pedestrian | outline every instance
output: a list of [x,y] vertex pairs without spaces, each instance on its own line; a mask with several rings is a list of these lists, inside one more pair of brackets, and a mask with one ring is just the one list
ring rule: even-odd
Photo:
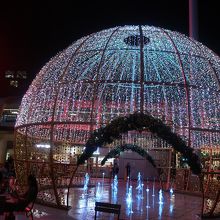
[[15,219],[15,217],[13,213],[15,211],[21,211],[25,210],[25,208],[29,203],[34,202],[37,196],[38,190],[38,185],[35,176],[31,175],[29,175],[28,178],[28,187],[26,192],[22,195],[17,194],[13,193],[10,197],[9,200],[6,199],[4,210],[6,213],[6,218],[4,219],[10,220]]

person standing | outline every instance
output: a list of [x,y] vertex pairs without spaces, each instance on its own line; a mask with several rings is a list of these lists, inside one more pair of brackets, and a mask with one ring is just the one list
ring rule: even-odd
[[29,175],[28,178],[28,185],[27,190],[24,194],[20,195],[18,193],[14,194],[16,193],[11,194],[10,198],[6,199],[6,201],[4,205],[5,216],[5,220],[15,220],[15,217],[13,213],[15,211],[23,211],[29,203],[34,202],[37,197],[38,191],[38,184],[36,179],[35,176],[31,175]]
[[109,181],[111,184],[111,180],[113,177],[113,166],[111,161],[109,168]]

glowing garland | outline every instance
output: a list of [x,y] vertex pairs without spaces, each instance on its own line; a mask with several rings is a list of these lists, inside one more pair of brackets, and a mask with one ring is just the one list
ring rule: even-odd
[[101,165],[104,165],[106,161],[110,158],[114,158],[116,156],[120,154],[120,152],[122,152],[130,150],[137,153],[141,156],[148,160],[154,168],[155,166],[156,168],[156,165],[153,159],[145,150],[145,149],[142,148],[136,145],[126,144],[124,145],[118,146],[110,151],[104,158],[101,162]]
[[184,141],[176,134],[171,131],[170,127],[166,126],[161,120],[155,118],[148,114],[139,113],[135,113],[128,116],[122,117],[117,118],[110,122],[107,126],[99,128],[99,129],[94,131],[91,136],[87,141],[85,149],[83,153],[79,158],[77,164],[79,165],[84,163],[88,159],[92,156],[93,152],[97,150],[97,147],[102,147],[103,145],[112,143],[114,139],[117,139],[121,137],[121,133],[125,133],[132,130],[137,130],[139,131],[148,130],[159,137],[163,139],[169,143],[174,149],[182,154],[187,160],[187,162],[191,169],[194,174],[201,174],[201,167],[198,156],[194,153],[192,148],[188,147]]

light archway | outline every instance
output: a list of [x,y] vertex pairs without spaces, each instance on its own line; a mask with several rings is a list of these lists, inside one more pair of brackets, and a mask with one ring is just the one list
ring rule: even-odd
[[83,163],[92,156],[93,152],[95,152],[98,147],[102,147],[103,145],[112,143],[116,139],[120,138],[121,134],[133,130],[143,131],[144,130],[148,130],[160,138],[164,140],[169,144],[177,151],[181,153],[187,160],[187,162],[191,169],[194,174],[199,175],[201,172],[201,166],[199,158],[193,151],[193,149],[186,145],[185,141],[181,139],[181,137],[175,133],[171,131],[171,128],[163,123],[160,119],[155,118],[149,114],[139,113],[134,113],[124,117],[119,117],[111,121],[107,126],[99,128],[99,129],[94,131],[91,136],[87,141],[85,149],[83,153],[78,160],[77,165],[78,166]]
[[130,144],[123,144],[125,145],[121,145],[114,148],[107,154],[101,162],[102,167],[108,159],[113,158],[120,154],[122,152],[132,150],[130,151],[135,152],[146,159],[148,161],[149,161],[152,166],[156,168],[156,165],[152,157],[148,154],[146,150],[136,145]]

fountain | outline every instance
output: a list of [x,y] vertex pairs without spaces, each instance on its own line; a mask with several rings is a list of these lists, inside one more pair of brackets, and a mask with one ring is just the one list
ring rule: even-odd
[[161,188],[159,191],[159,204],[163,204],[163,194]]
[[143,191],[144,185],[142,182],[141,187],[141,199],[144,199]]
[[115,175],[112,186],[112,190],[113,192],[117,192],[118,188],[118,179],[117,175]]
[[128,211],[129,211],[129,214],[132,214],[133,213],[132,204],[133,201],[132,196],[132,186],[130,186],[129,189],[128,194],[126,199]]
[[175,195],[173,193],[172,187],[170,190],[170,202],[169,211],[171,215],[173,212],[175,200]]
[[117,202],[117,198],[118,186],[118,178],[116,174],[113,181],[112,185],[111,183],[112,193],[112,202],[115,203]]
[[137,189],[137,197],[140,198],[141,198],[141,190],[142,186],[141,175],[139,171],[138,175],[137,184],[136,191]]
[[173,189],[171,187],[170,191],[170,195],[172,198],[173,194]]
[[88,187],[89,181],[90,177],[89,179],[89,175],[90,174],[86,173],[84,178],[84,182],[83,191],[82,197],[86,197],[84,196],[88,195]]
[[149,190],[148,185],[146,190],[147,196],[146,200],[147,204],[146,207],[147,209],[150,208],[149,203]]
[[102,194],[100,184],[100,182],[98,182],[96,189],[96,195],[95,196],[98,201],[100,199]]
[[161,189],[159,191],[159,216],[161,217],[162,216],[163,208],[163,193]]
[[141,179],[141,175],[139,171],[138,173],[137,186],[137,188],[136,189],[140,187],[142,182]]

